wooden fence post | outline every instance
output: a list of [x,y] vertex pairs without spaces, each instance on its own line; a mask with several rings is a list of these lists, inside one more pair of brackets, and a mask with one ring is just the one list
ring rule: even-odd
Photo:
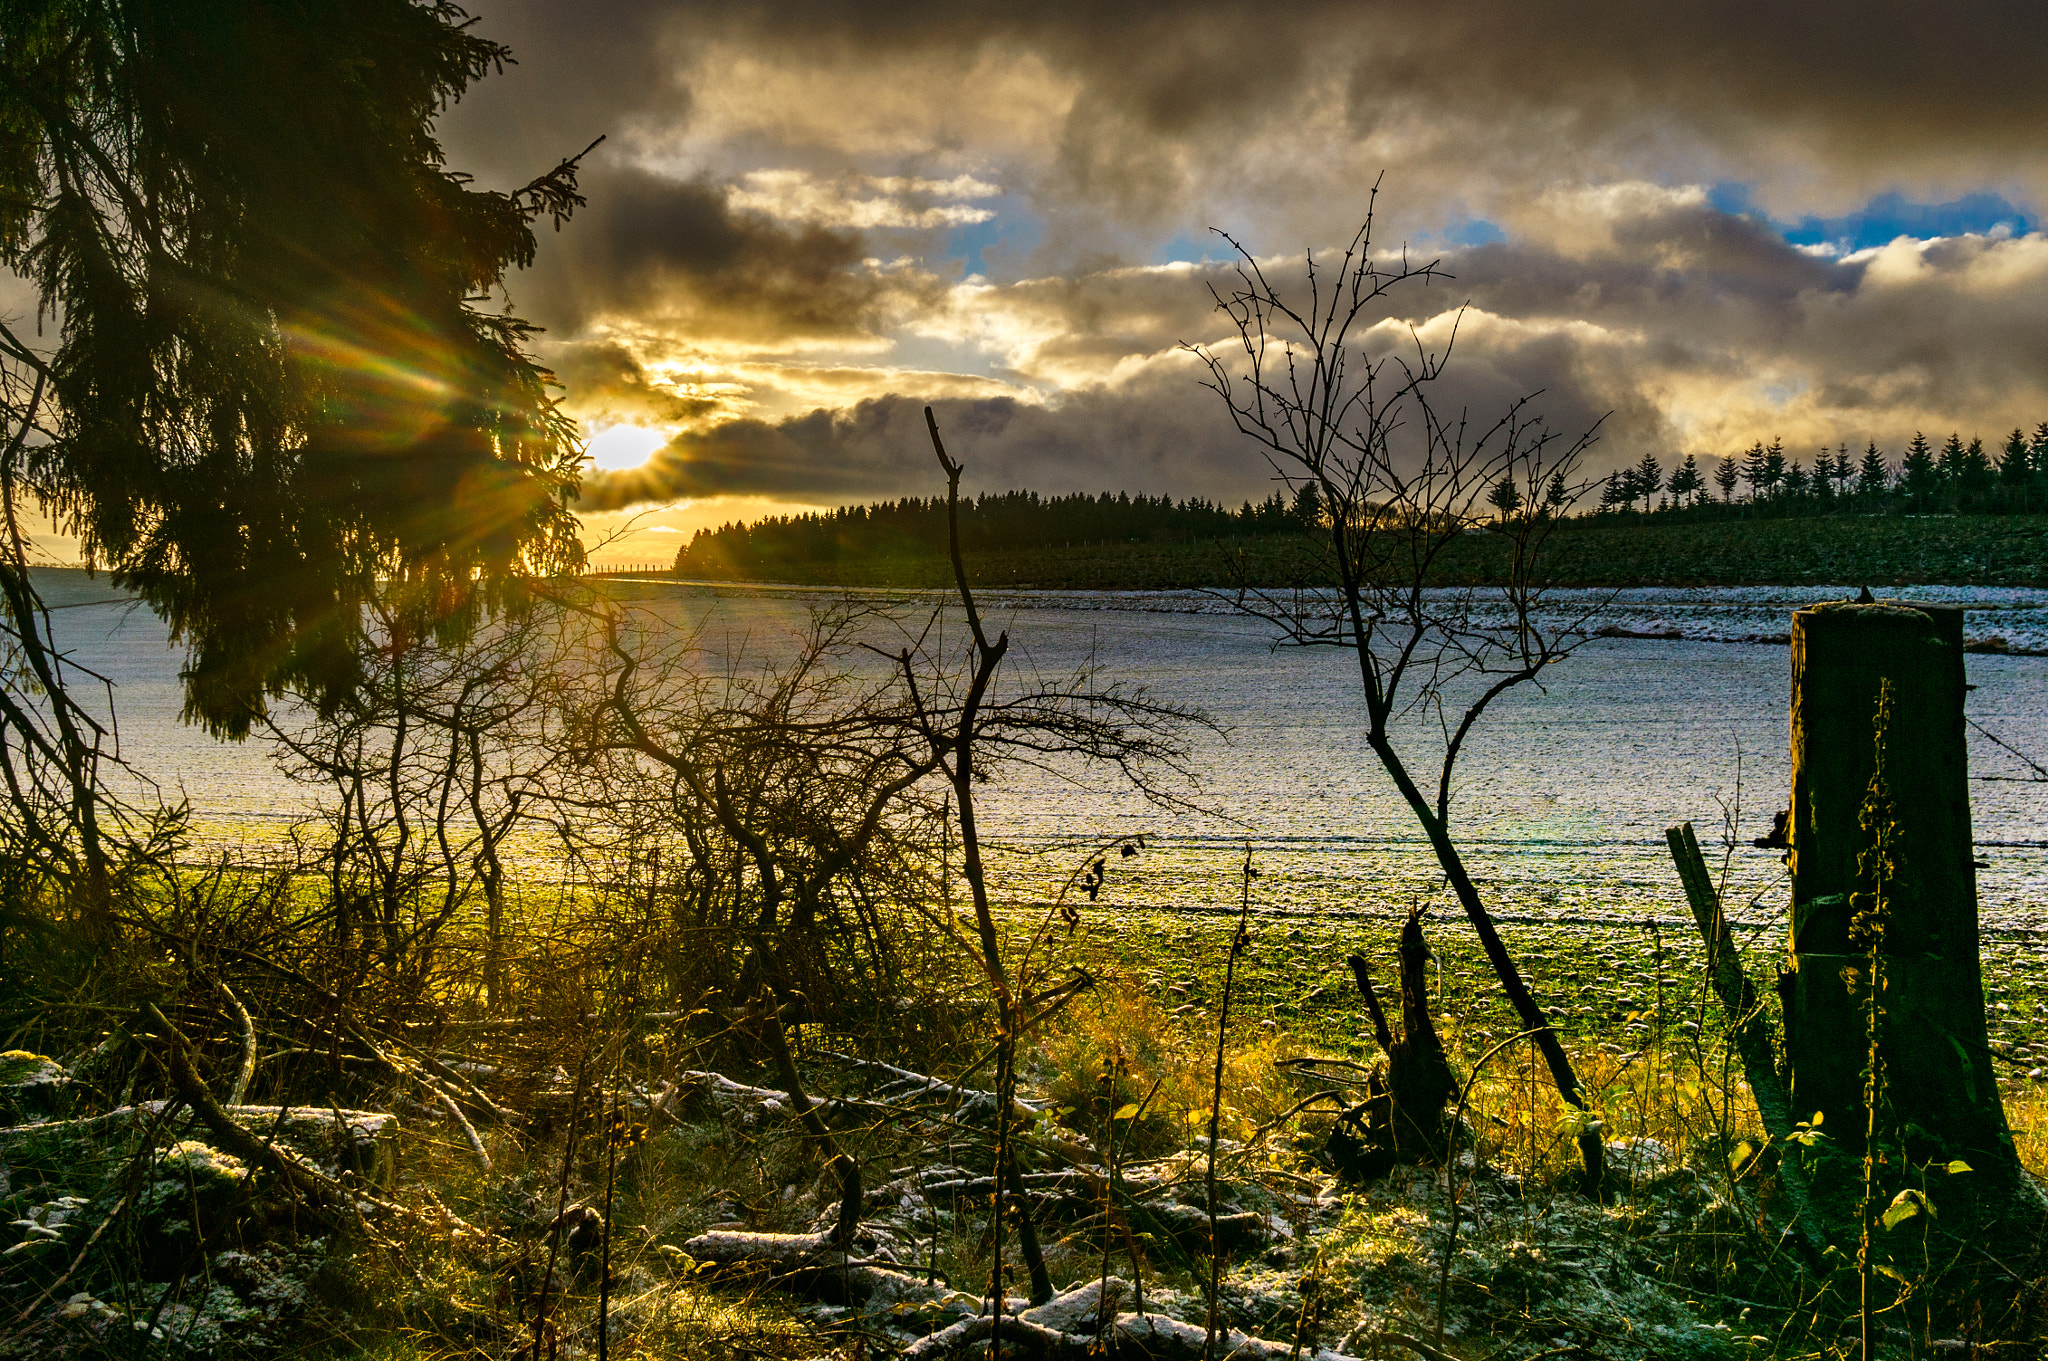
[[1908,1159],[1916,1164],[1961,1157],[1987,1181],[2003,1181],[2018,1165],[1990,1060],[1981,977],[1963,702],[1965,693],[1962,610],[1918,603],[1821,604],[1794,614],[1791,631],[1792,893],[1790,960],[1780,978],[1793,1115],[1802,1120],[1824,1111],[1824,1130],[1836,1148],[1859,1154],[1865,1142],[1864,1073],[1870,1056],[1861,992],[1867,957],[1851,922],[1870,886],[1860,860],[1874,837],[1864,813],[1876,764],[1876,711],[1880,682],[1888,682],[1892,701],[1883,757],[1901,864],[1886,893],[1878,1052],[1883,1056],[1890,1129],[1902,1133]]

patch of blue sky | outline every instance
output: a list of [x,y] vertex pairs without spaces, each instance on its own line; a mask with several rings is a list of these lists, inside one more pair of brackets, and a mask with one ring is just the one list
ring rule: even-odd
[[[1490,219],[1470,217],[1461,213],[1452,217],[1438,230],[1423,233],[1414,241],[1417,247],[1423,249],[1464,248],[1504,242],[1508,239],[1505,231]],[[1155,247],[1151,253],[1151,264],[1158,265],[1181,263],[1195,264],[1231,259],[1233,254],[1228,242],[1213,231],[1195,235],[1179,234]]]
[[1795,378],[1790,381],[1766,384],[1760,390],[1759,395],[1772,406],[1780,409],[1784,408],[1807,391],[1810,385],[1806,378]]
[[1505,242],[1508,235],[1499,225],[1489,219],[1460,217],[1449,222],[1439,234],[1439,239],[1447,245],[1458,247],[1474,247]]
[[955,227],[948,232],[944,249],[945,259],[961,261],[961,278],[990,274],[985,253],[999,246],[1005,255],[1020,256],[1030,251],[1040,240],[1042,229],[1039,220],[1017,201],[1006,197],[979,205],[993,209],[995,215],[986,221]]
[[1875,196],[1852,213],[1826,218],[1810,215],[1790,223],[1772,218],[1755,207],[1748,184],[1724,181],[1709,190],[1709,202],[1722,212],[1749,217],[1773,227],[1790,244],[1801,246],[1828,246],[1845,252],[1879,247],[1902,236],[1919,240],[1969,233],[1987,234],[2002,228],[2014,235],[2024,235],[2039,225],[2025,208],[1992,191],[1980,191],[1939,203],[1913,202],[1896,192]]
[[1198,236],[1179,235],[1155,248],[1152,254],[1152,263],[1156,265],[1179,263],[1197,263],[1221,258],[1229,254],[1229,245],[1214,233],[1204,233]]

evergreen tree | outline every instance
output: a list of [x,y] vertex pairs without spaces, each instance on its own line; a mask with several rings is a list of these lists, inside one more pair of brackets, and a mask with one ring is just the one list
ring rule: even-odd
[[1314,482],[1308,482],[1297,488],[1289,516],[1297,528],[1305,532],[1310,532],[1320,529],[1325,523],[1320,485]]
[[1657,495],[1664,485],[1664,477],[1659,461],[1653,453],[1645,452],[1633,470],[1634,492],[1643,499],[1645,512],[1651,509],[1651,499]]
[[2031,441],[2031,450],[2033,466],[2037,477],[2048,479],[2048,421],[2043,421],[2037,427]]
[[2035,479],[2033,457],[2024,430],[2015,426],[2002,450],[1997,470],[2002,489],[2011,504],[2023,513],[2030,507],[2032,486]]
[[2032,453],[2024,431],[2019,427],[2015,427],[2003,448],[1998,465],[1999,480],[2010,487],[2025,487],[2031,479],[2034,471]]
[[1545,509],[1554,513],[1566,506],[1571,497],[1563,467],[1553,473],[1548,485],[1544,501]]
[[1762,469],[1763,481],[1763,491],[1768,495],[1775,493],[1782,483],[1786,468],[1786,459],[1781,440],[1774,437],[1772,444],[1765,450]]
[[1886,491],[1890,483],[1890,468],[1874,441],[1869,444],[1860,462],[1857,485],[1858,494],[1873,499]]
[[1725,503],[1732,502],[1732,497],[1740,476],[1735,460],[1723,456],[1719,462],[1714,474],[1714,482],[1721,492]]
[[537,219],[560,224],[579,203],[572,159],[514,192],[483,191],[445,165],[435,123],[468,87],[509,60],[508,50],[477,35],[455,5],[385,0],[104,0],[91,4],[10,4],[0,19],[0,265],[31,281],[55,335],[46,375],[48,438],[24,458],[15,487],[60,510],[86,556],[163,613],[187,647],[186,712],[217,734],[245,735],[270,697],[293,690],[337,706],[359,685],[367,621],[384,611],[402,632],[459,638],[495,608],[519,606],[529,573],[573,570],[582,559],[571,503],[581,462],[574,429],[547,393],[548,374],[525,351],[533,328],[486,303],[510,271],[533,262]]
[[1512,471],[1509,471],[1494,485],[1488,495],[1488,502],[1496,508],[1502,521],[1510,518],[1523,504],[1522,494],[1515,481]]
[[1811,484],[1813,494],[1823,500],[1832,499],[1835,488],[1835,469],[1832,451],[1823,445],[1818,454]]
[[1610,513],[1623,504],[1622,493],[1621,476],[1618,472],[1611,473],[1603,485],[1598,509],[1602,513]]
[[1749,486],[1750,499],[1755,500],[1761,497],[1767,485],[1768,479],[1766,450],[1759,440],[1745,453],[1741,471],[1743,479]]
[[1688,453],[1670,478],[1669,489],[1682,503],[1686,497],[1696,497],[1704,485],[1695,455]]
[[1784,474],[1782,481],[1784,495],[1789,499],[1803,499],[1809,490],[1810,482],[1808,473],[1801,462],[1795,459],[1789,465]]
[[1962,483],[1965,460],[1965,450],[1957,432],[1952,432],[1940,451],[1937,460],[1937,468],[1941,481],[1951,491]]
[[1918,508],[1924,509],[1930,504],[1941,486],[1942,479],[1933,451],[1922,432],[1916,431],[1900,470],[1900,487]]
[[1988,494],[1993,483],[1994,471],[1980,437],[1974,437],[1961,456],[1958,472],[1958,480],[1962,491],[1974,506],[1980,504],[1983,497]]

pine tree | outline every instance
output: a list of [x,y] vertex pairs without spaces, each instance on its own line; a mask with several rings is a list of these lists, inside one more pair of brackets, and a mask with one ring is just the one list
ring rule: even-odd
[[1916,431],[1900,470],[1900,486],[1919,508],[1925,509],[1941,486],[1941,475],[1932,449],[1921,432]]
[[2023,513],[2029,508],[2034,472],[2032,453],[2023,428],[2015,427],[2002,450],[1998,466],[1998,477],[2010,505],[2014,505]]
[[1571,498],[1564,468],[1559,468],[1553,474],[1548,485],[1544,501],[1544,508],[1555,513],[1567,505]]
[[1297,488],[1289,516],[1296,527],[1305,532],[1311,532],[1321,528],[1324,522],[1324,516],[1320,486],[1314,482],[1308,482]]
[[1645,452],[1633,470],[1634,490],[1643,499],[1645,512],[1651,509],[1651,499],[1657,495],[1664,485],[1664,476],[1659,462],[1653,453]]
[[1939,453],[1937,467],[1942,482],[1952,489],[1960,485],[1965,461],[1965,450],[1958,433],[1952,432]]
[[2037,476],[2048,479],[2048,421],[2043,421],[2037,427],[2032,438],[2030,448],[2034,470]]
[[1611,473],[1603,485],[1598,510],[1602,513],[1610,513],[1622,504],[1622,488],[1619,472]]
[[1786,468],[1786,460],[1781,440],[1774,437],[1772,444],[1765,450],[1762,469],[1763,479],[1763,490],[1768,495],[1774,493],[1783,481]]
[[1980,437],[1974,437],[1961,456],[1958,472],[1958,479],[1962,492],[1976,505],[1989,491],[1993,482],[1993,468]]
[[1860,462],[1857,485],[1858,494],[1873,498],[1879,496],[1888,488],[1891,479],[1890,468],[1873,440],[1869,445]]
[[1802,499],[1807,493],[1810,485],[1809,476],[1802,463],[1794,459],[1786,470],[1783,479],[1784,495],[1789,499]]
[[1745,455],[1741,469],[1743,480],[1749,485],[1750,499],[1755,500],[1763,494],[1767,480],[1767,454],[1762,442],[1758,440]]
[[2024,487],[2031,479],[2033,472],[2032,454],[2023,428],[2015,427],[2003,448],[1998,466],[1999,479],[2009,486]]
[[1681,503],[1688,497],[1696,497],[1704,485],[1695,455],[1688,453],[1678,468],[1674,472],[1669,483],[1669,489]]
[[1811,486],[1814,494],[1824,500],[1831,499],[1835,490],[1834,481],[1835,470],[1832,451],[1823,445],[1817,456]]
[[1736,463],[1732,458],[1722,457],[1719,462],[1714,474],[1714,482],[1721,492],[1725,503],[1732,502],[1732,497],[1740,476]]
[[1521,506],[1524,499],[1516,484],[1513,473],[1509,471],[1494,485],[1488,495],[1488,502],[1496,508],[1502,520],[1508,520]]
[[8,5],[0,32],[0,266],[34,284],[38,318],[54,322],[46,393],[55,416],[20,488],[62,509],[84,552],[170,619],[189,650],[183,673],[187,714],[220,735],[244,736],[271,697],[292,689],[340,705],[362,681],[361,649],[373,615],[396,614],[395,632],[452,640],[524,599],[528,574],[573,570],[583,559],[572,508],[581,456],[575,429],[546,390],[551,376],[526,351],[533,327],[485,304],[511,271],[533,263],[537,220],[560,225],[580,203],[573,158],[513,192],[485,191],[446,166],[435,123],[471,84],[508,62],[508,50],[477,35],[455,5],[388,0]]

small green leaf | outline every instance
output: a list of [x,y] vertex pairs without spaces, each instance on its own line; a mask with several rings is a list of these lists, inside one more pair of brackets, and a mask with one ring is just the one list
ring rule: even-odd
[[1910,1279],[1894,1268],[1883,1264],[1876,1264],[1873,1268],[1876,1272],[1897,1281],[1902,1284],[1910,1284]]
[[1729,1165],[1731,1170],[1738,1171],[1753,1157],[1756,1151],[1755,1147],[1749,1140],[1741,1140],[1731,1151],[1729,1157]]
[[1125,1120],[1133,1118],[1140,1112],[1140,1102],[1129,1102],[1115,1110],[1111,1116],[1112,1120]]
[[1901,1191],[1895,1196],[1881,1218],[1881,1226],[1888,1231],[1925,1209],[1931,1214],[1931,1208],[1919,1192],[1910,1188]]
[[1972,1171],[1971,1167],[1964,1161],[1960,1159],[1955,1159],[1946,1164],[1946,1172],[1950,1174],[1966,1173]]

